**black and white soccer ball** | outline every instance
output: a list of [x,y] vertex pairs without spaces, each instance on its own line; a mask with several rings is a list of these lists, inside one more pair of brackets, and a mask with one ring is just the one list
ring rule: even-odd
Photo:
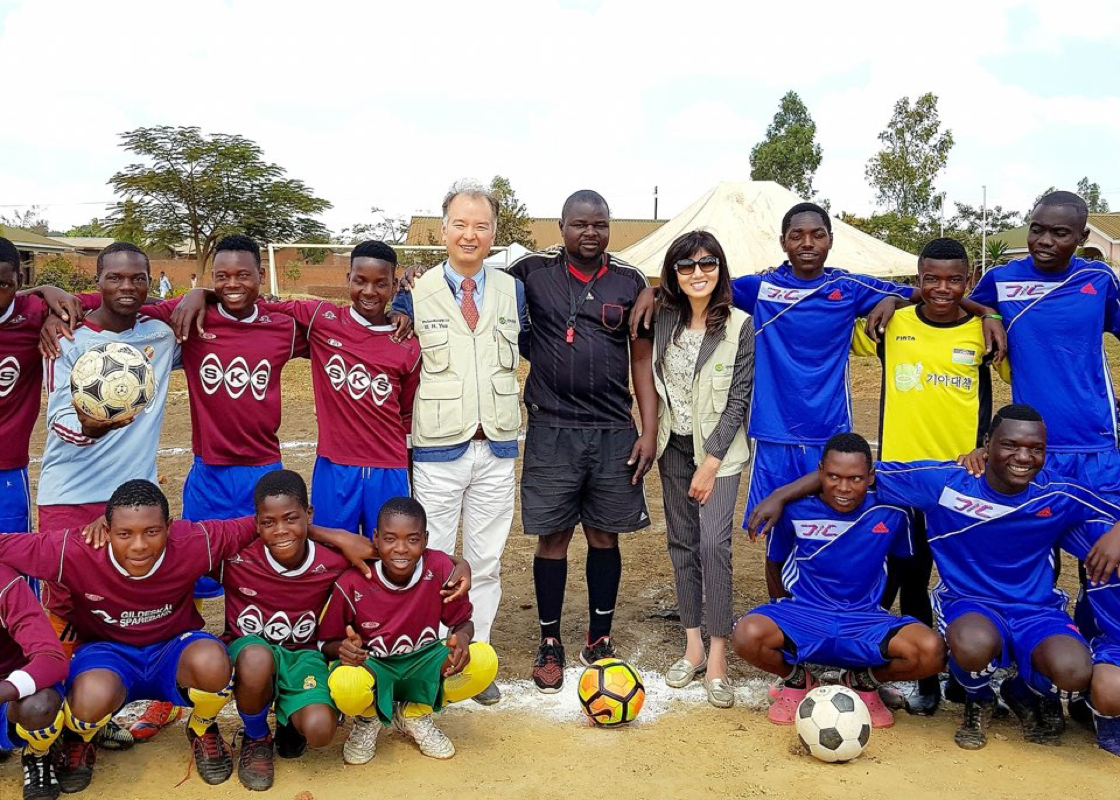
[[821,686],[809,692],[798,706],[795,723],[799,740],[808,753],[823,762],[838,763],[849,761],[861,755],[869,741],[872,725],[868,709],[856,692],[843,686]]
[[101,421],[115,421],[129,419],[140,413],[154,397],[156,389],[154,370],[147,356],[135,347],[122,342],[108,342],[91,347],[77,359],[70,373],[70,386],[73,405],[91,418]]

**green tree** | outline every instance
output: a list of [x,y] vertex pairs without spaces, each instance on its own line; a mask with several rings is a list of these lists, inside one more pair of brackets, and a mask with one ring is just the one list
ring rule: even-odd
[[36,284],[45,284],[55,286],[71,293],[96,291],[96,284],[92,276],[77,268],[71,261],[60,255],[55,255],[37,264],[34,273],[33,279]]
[[987,241],[986,254],[986,261],[988,268],[1005,263],[1009,260],[1008,256],[1009,246],[1006,242],[1000,239],[990,239]]
[[69,237],[107,237],[110,235],[100,219],[96,218],[92,218],[88,223],[73,226],[62,235]]
[[501,176],[494,176],[490,185],[490,191],[499,200],[499,212],[494,246],[507,246],[515,242],[531,250],[535,250],[537,245],[530,232],[529,223],[530,218],[525,205],[519,201],[508,179]]
[[1108,213],[1110,209],[1108,202],[1102,195],[1100,185],[1095,182],[1090,182],[1087,177],[1083,177],[1077,184],[1077,194],[1084,199],[1088,207],[1089,213]]
[[790,90],[781,99],[778,110],[766,131],[765,138],[750,151],[751,180],[772,180],[806,199],[814,197],[813,179],[822,159],[821,146],[815,141],[816,125],[798,94]]
[[878,138],[884,147],[866,163],[865,175],[876,191],[878,203],[901,217],[924,219],[931,215],[935,206],[935,179],[944,168],[954,141],[951,130],[941,130],[936,94],[925,93],[912,104],[907,96],[896,102],[891,119]]
[[382,241],[388,244],[401,244],[406,240],[410,223],[408,217],[388,215],[382,208],[374,206],[370,209],[370,213],[381,218],[375,222],[357,223],[347,228],[343,228],[340,234],[341,240],[349,244],[357,244],[363,241],[370,240]]
[[1023,223],[1019,212],[1004,209],[998,205],[988,209],[985,222],[985,216],[982,207],[956,202],[955,206],[956,212],[946,225],[945,235],[958,239],[965,247],[972,262],[980,262],[983,239],[985,232],[989,238],[989,246],[993,235],[1019,226]]
[[872,236],[908,252],[918,254],[928,240],[937,236],[937,229],[930,220],[922,220],[915,217],[890,211],[868,217],[862,217],[842,212],[839,219]]
[[129,200],[135,203],[149,240],[177,244],[189,242],[204,269],[219,239],[230,232],[242,232],[261,241],[300,241],[329,232],[316,216],[330,207],[330,202],[318,197],[301,181],[287,177],[284,168],[266,161],[258,144],[238,135],[220,134],[205,135],[196,127],[160,126],[134,129],[121,135],[123,149],[145,160],[128,165],[109,179],[114,191],[125,199],[114,207],[114,223],[121,220]]
[[10,226],[25,229],[46,237],[49,233],[49,224],[43,215],[42,210],[39,206],[31,206],[26,209],[16,209],[9,215],[0,215],[0,223]]
[[110,236],[119,241],[128,241],[141,247],[149,247],[160,250],[172,251],[176,245],[181,245],[183,240],[179,238],[172,240],[161,238],[159,231],[152,231],[149,236],[139,201],[127,199],[116,205],[114,216],[105,222],[105,235]]

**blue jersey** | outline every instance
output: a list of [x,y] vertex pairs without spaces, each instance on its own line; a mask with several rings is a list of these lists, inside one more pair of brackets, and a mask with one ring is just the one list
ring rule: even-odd
[[767,558],[784,564],[782,575],[783,585],[795,599],[834,609],[851,610],[878,609],[887,578],[887,555],[913,556],[909,513],[900,506],[880,504],[872,490],[857,509],[847,513],[838,512],[815,495],[788,504],[780,520],[768,536]]
[[1038,270],[1030,257],[991,269],[982,278],[970,296],[975,301],[998,309],[1008,333],[1013,400],[1038,408],[1047,425],[1048,449],[1055,452],[1086,452],[1116,449],[1119,440],[1116,400],[1102,338],[1104,332],[1120,335],[1120,282],[1113,270],[1103,263],[1074,258],[1066,270],[1056,273]]
[[958,598],[971,598],[982,602],[1064,606],[1067,597],[1055,588],[1053,548],[1071,532],[1096,519],[1120,519],[1120,509],[1085,488],[1042,470],[1024,491],[1008,496],[991,488],[984,477],[976,478],[953,462],[916,461],[912,462],[882,462],[876,466],[876,489],[881,501],[912,506],[926,513],[927,536],[941,581],[937,590]]
[[[1097,585],[1088,584],[1084,587],[1085,595],[1088,598],[1098,630],[1114,643],[1120,643],[1120,579],[1114,571],[1105,582]],[[1085,525],[1070,533],[1062,542],[1063,548],[1079,559],[1084,560],[1097,540],[1112,528],[1112,523],[1105,517]]]
[[732,281],[734,306],[752,315],[755,328],[755,388],[750,415],[749,436],[766,441],[798,445],[823,444],[835,433],[852,430],[852,419],[848,373],[848,358],[854,320],[867,315],[885,296],[911,297],[913,288],[833,268],[825,268],[822,275],[809,281],[796,278],[788,262],[764,274],[743,276]]

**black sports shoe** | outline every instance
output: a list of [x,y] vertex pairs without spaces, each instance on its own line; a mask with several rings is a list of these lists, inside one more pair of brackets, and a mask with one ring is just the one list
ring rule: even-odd
[[293,759],[301,757],[307,749],[307,740],[294,726],[290,720],[285,725],[276,725],[275,739],[276,753],[280,758]]
[[232,751],[228,743],[224,740],[216,723],[210,726],[203,735],[199,736],[188,726],[187,734],[198,773],[206,783],[213,785],[225,782],[233,774],[233,764]]
[[1093,713],[1086,694],[1078,694],[1070,699],[1068,703],[1068,710],[1069,718],[1091,731],[1095,729]]
[[238,761],[238,776],[241,783],[248,789],[255,791],[263,791],[272,787],[274,780],[274,756],[273,737],[270,732],[265,737],[253,739],[243,734]]
[[1054,728],[1043,712],[1042,699],[1023,687],[1016,685],[1017,678],[1006,680],[1000,685],[999,696],[1019,720],[1025,740],[1031,743],[1043,745],[1050,744],[1057,744],[1061,732]]
[[37,756],[29,754],[22,754],[23,778],[23,800],[57,800],[61,791],[56,775],[51,755]]
[[539,691],[546,694],[558,693],[563,686],[564,678],[565,658],[564,647],[557,639],[549,637],[543,640],[539,646],[532,673],[532,678]]
[[964,705],[964,713],[962,723],[954,734],[954,741],[960,748],[968,750],[977,750],[982,748],[987,744],[986,729],[990,723],[995,704],[994,700],[982,701],[966,699]]
[[83,791],[90,785],[96,760],[96,746],[91,742],[86,742],[76,735],[66,731],[61,742],[61,756],[56,768],[57,780],[62,793],[75,793]]
[[585,666],[589,666],[599,660],[609,658],[616,658],[617,656],[610,636],[602,636],[593,643],[589,643],[582,648],[580,656],[580,660]]
[[1066,726],[1066,722],[1061,699],[1058,697],[1049,696],[1041,699],[1040,707],[1041,719],[1049,728],[1055,732],[1055,736],[1059,737],[1065,732]]
[[108,723],[97,732],[93,739],[95,746],[107,750],[126,750],[134,746],[136,740],[131,731],[120,726],[116,721],[111,719]]

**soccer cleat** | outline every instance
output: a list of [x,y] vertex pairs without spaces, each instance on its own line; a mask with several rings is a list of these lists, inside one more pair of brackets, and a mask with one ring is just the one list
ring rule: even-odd
[[539,646],[532,673],[533,681],[541,693],[550,694],[559,692],[563,685],[565,661],[564,647],[559,641],[550,637],[543,640]]
[[587,667],[599,660],[607,658],[615,658],[617,655],[610,636],[602,636],[593,643],[590,642],[582,648],[580,656],[581,663]]
[[1068,713],[1070,719],[1090,730],[1094,730],[1094,715],[1086,694],[1078,694],[1070,699],[1068,705]]
[[237,772],[240,782],[248,789],[254,791],[263,791],[272,787],[274,780],[274,752],[273,737],[271,733],[264,737],[255,739],[243,735],[239,755]]
[[428,757],[443,760],[452,758],[455,754],[455,749],[452,743],[434,723],[433,715],[429,714],[416,717],[405,717],[398,709],[393,718],[394,727],[400,732],[411,738],[418,746],[422,754]]
[[343,747],[343,759],[346,764],[357,765],[366,764],[375,757],[377,739],[381,725],[377,717],[369,717],[355,716],[353,720],[353,727]]
[[1120,717],[1107,717],[1095,715],[1096,733],[1098,745],[1104,750],[1114,755],[1120,756]]
[[987,745],[986,729],[990,723],[995,704],[994,700],[981,701],[966,698],[964,704],[964,713],[962,723],[954,734],[954,741],[960,748],[968,750],[979,750]]
[[1006,680],[1000,685],[999,696],[1019,720],[1025,740],[1031,743],[1043,745],[1058,743],[1061,733],[1044,714],[1042,698],[1032,692],[1023,684],[1017,684],[1018,678]]
[[61,792],[51,755],[37,756],[25,753],[22,757],[23,779],[23,800],[56,800]]
[[216,723],[210,726],[202,736],[198,735],[188,727],[187,734],[198,773],[207,784],[214,785],[225,782],[233,774],[233,762],[232,751],[228,743],[224,740]]
[[931,716],[935,714],[940,704],[941,698],[940,692],[926,693],[916,692],[906,698],[905,709],[910,715]]
[[1060,697],[1050,696],[1041,698],[1040,708],[1041,718],[1048,728],[1055,732],[1055,736],[1059,737],[1065,732],[1066,724],[1062,703]]
[[474,702],[484,706],[492,706],[497,704],[501,699],[501,693],[496,681],[493,681],[481,692],[473,697]]
[[96,760],[96,745],[68,732],[61,739],[61,754],[56,773],[60,791],[66,793],[75,793],[83,791],[90,785]]
[[108,723],[97,732],[92,741],[100,749],[119,751],[129,749],[135,745],[136,740],[131,731],[120,726],[116,721],[111,719]]
[[771,693],[773,699],[768,711],[767,717],[771,723],[779,725],[794,725],[797,708],[808,692],[816,685],[811,673],[803,667],[799,666],[789,680],[781,681],[778,690]]
[[155,736],[162,729],[180,719],[182,715],[182,708],[177,706],[170,702],[151,701],[142,714],[130,728],[129,732],[136,741],[145,741]]
[[307,740],[294,726],[290,720],[283,725],[277,724],[275,735],[276,754],[280,757],[286,759],[293,759],[301,757],[307,748]]

